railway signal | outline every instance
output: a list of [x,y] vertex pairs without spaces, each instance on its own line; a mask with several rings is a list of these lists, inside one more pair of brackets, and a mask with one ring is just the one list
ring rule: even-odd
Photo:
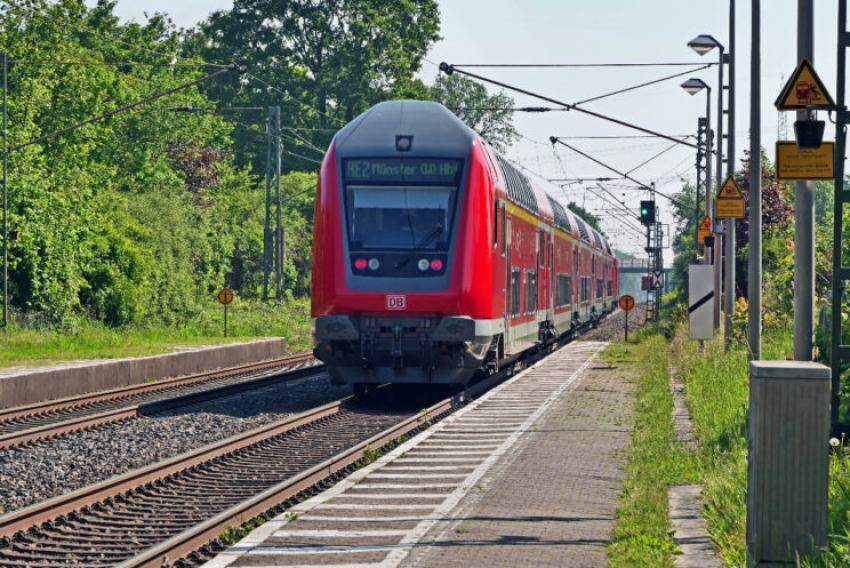
[[656,212],[655,209],[655,202],[650,200],[642,200],[640,204],[640,220],[641,224],[646,225],[650,225],[655,223]]

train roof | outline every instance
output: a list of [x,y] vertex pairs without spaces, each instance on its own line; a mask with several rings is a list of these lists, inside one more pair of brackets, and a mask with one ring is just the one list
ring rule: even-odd
[[357,117],[339,131],[334,138],[334,144],[337,155],[343,158],[396,154],[396,136],[412,136],[412,146],[404,153],[404,157],[422,157],[467,158],[479,135],[444,106],[436,102],[413,100],[398,100],[379,103]]
[[[394,100],[377,104],[358,116],[339,131],[334,138],[334,145],[337,157],[348,158],[396,154],[396,136],[412,136],[412,146],[404,153],[404,157],[422,157],[467,158],[480,136],[453,113],[440,103],[420,100]],[[556,227],[578,238],[593,247],[611,253],[611,248],[602,236],[532,181],[506,158],[493,151],[499,168],[504,176],[506,189],[510,201],[535,215],[554,223]]]

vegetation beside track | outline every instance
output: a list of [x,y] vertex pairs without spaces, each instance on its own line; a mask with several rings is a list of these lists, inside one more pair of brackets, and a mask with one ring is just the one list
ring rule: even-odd
[[627,343],[615,343],[603,354],[610,364],[631,369],[636,388],[632,445],[629,451],[626,478],[612,543],[607,550],[611,566],[671,566],[676,547],[670,535],[670,525],[667,513],[667,490],[672,485],[694,482],[696,472],[692,457],[677,440],[672,417],[673,405],[668,368],[667,339],[654,328],[639,330]]
[[[718,545],[727,564],[731,566],[742,566],[746,564],[745,532],[746,524],[748,385],[748,362],[746,350],[739,348],[724,354],[720,337],[706,344],[704,352],[700,352],[696,343],[688,339],[686,325],[678,328],[672,344],[671,355],[673,367],[687,385],[687,400],[699,446],[695,457],[706,505],[705,516],[711,536]],[[846,453],[835,453],[831,460],[829,504],[830,510],[829,526],[830,548],[815,557],[802,559],[800,566],[850,566],[850,456]],[[763,339],[763,359],[789,359],[792,353],[791,329],[775,329],[766,330]]]
[[228,338],[223,337],[223,309],[214,300],[194,317],[181,325],[170,326],[159,324],[112,327],[84,317],[77,318],[61,329],[46,327],[12,327],[7,334],[0,334],[0,367],[40,365],[72,360],[128,357],[166,353],[183,347],[244,341],[265,337],[282,337],[291,350],[307,349],[311,344],[311,330],[308,299],[301,299],[269,304],[236,298],[229,308],[228,319]]

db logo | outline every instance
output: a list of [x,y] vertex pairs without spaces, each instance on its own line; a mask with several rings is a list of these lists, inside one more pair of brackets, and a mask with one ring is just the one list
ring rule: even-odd
[[386,310],[406,310],[407,306],[406,295],[386,295]]

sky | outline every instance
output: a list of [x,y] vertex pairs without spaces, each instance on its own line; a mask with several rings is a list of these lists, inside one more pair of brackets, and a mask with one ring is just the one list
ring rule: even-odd
[[[440,0],[442,39],[431,48],[419,76],[430,83],[437,74],[437,63],[595,63],[716,62],[716,50],[701,58],[687,47],[687,42],[700,33],[711,34],[729,48],[729,0],[596,0]],[[641,134],[632,130],[575,112],[552,112],[539,114],[515,113],[515,124],[522,137],[506,154],[528,169],[549,192],[563,201],[574,201],[601,215],[604,228],[617,248],[638,254],[644,245],[642,239],[610,210],[614,208],[577,183],[565,188],[544,181],[555,178],[611,177],[616,175],[559,145],[556,154],[548,140],[550,136],[612,136]],[[483,68],[469,71],[570,103],[689,69],[677,67],[642,67],[638,68],[550,69]],[[705,114],[705,93],[690,96],[678,86],[688,75],[648,87],[586,104],[585,108],[667,134],[684,135],[696,133],[697,118]],[[773,107],[774,100],[796,64],[796,0],[771,0],[762,2],[762,145],[773,160],[779,114]],[[749,122],[751,33],[750,2],[736,1],[736,163],[749,148]],[[630,170],[671,145],[662,139],[571,140],[567,143],[622,171]],[[233,6],[229,0],[136,1],[118,0],[117,13],[124,18],[143,21],[145,12],[165,11],[182,27],[190,27],[212,11]],[[658,191],[671,194],[681,188],[681,179],[694,180],[695,150],[679,145],[631,174],[645,184],[655,181]],[[815,68],[834,96],[836,70],[836,1],[815,0]],[[604,194],[611,202],[615,197],[636,213],[639,200],[648,194],[628,187],[630,183],[610,182],[606,188],[614,195]],[[692,74],[712,85],[712,127],[716,126],[717,66]],[[549,104],[527,96],[513,94],[518,106],[540,106]],[[671,208],[662,197],[658,199],[662,222],[672,224]],[[793,115],[787,114],[787,136],[793,139]],[[829,122],[825,139],[835,138]]]

